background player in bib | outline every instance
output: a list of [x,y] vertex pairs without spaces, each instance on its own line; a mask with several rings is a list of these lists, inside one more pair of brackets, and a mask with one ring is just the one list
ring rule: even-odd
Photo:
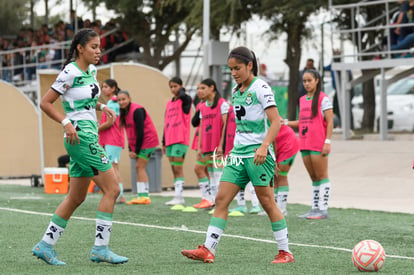
[[[90,254],[90,260],[96,262],[105,262],[116,264],[128,262],[128,258],[113,253],[108,246],[112,229],[112,218],[115,202],[120,192],[114,171],[105,151],[98,143],[98,130],[96,114],[96,110],[102,110],[111,120],[116,114],[105,105],[97,101],[100,94],[99,84],[96,78],[97,68],[93,65],[98,63],[100,59],[100,40],[98,34],[90,29],[82,29],[74,37],[63,69],[59,74],[56,80],[41,101],[40,107],[50,118],[62,124],[64,128],[64,141],[65,147],[70,157],[69,171],[70,179],[70,186],[69,193],[61,204],[57,208],[41,241],[32,248],[33,255],[52,265],[65,265],[57,257],[54,246],[63,232],[69,219],[80,204],[85,200],[92,177],[103,193],[97,212],[96,219],[95,245]],[[53,104],[60,96],[66,115],[60,113]]]
[[98,128],[99,134],[99,144],[104,148],[108,155],[109,159],[112,164],[120,189],[120,194],[117,200],[117,203],[125,203],[125,199],[123,195],[123,183],[122,183],[119,169],[119,165],[121,153],[125,143],[124,131],[120,129],[119,120],[120,109],[117,100],[117,95],[120,90],[117,82],[113,79],[106,79],[102,85],[102,93],[108,98],[107,105],[116,115],[113,119],[108,119],[105,113],[102,113],[101,122]]
[[150,204],[151,202],[149,195],[149,180],[146,171],[146,166],[152,154],[159,144],[158,136],[154,125],[151,118],[146,110],[140,105],[131,101],[130,95],[127,91],[123,90],[118,92],[118,101],[120,108],[120,126],[125,128],[128,141],[129,153],[129,157],[136,160],[136,173],[137,177],[136,181],[137,197],[128,202],[127,204]]
[[[192,206],[195,208],[208,208],[212,207],[214,203],[211,193],[206,160],[204,156],[198,153],[196,163],[194,170],[197,176],[202,200],[198,203]],[[191,121],[192,126],[196,127],[191,148],[197,152],[198,152],[199,140],[200,130],[199,132],[200,120],[200,106],[204,103],[205,99],[205,90],[201,88],[201,83],[199,83],[197,87],[197,97],[199,102],[196,105],[196,110],[194,115]],[[197,101],[195,99],[194,103]]]
[[[223,157],[227,118],[228,116],[229,105],[225,99],[221,97],[214,80],[208,78],[200,82],[200,89],[204,91],[205,97],[205,101],[200,107],[200,134],[198,155],[204,155],[206,159],[210,181],[211,199],[214,200],[217,193],[219,184],[223,169],[221,162],[221,158]],[[210,208],[213,204],[213,200],[211,203]]]
[[252,51],[245,47],[238,47],[231,51],[228,58],[228,63],[232,76],[237,84],[232,93],[232,103],[234,107],[237,127],[233,147],[230,158],[224,169],[216,199],[216,206],[208,228],[204,244],[197,249],[191,250],[182,250],[182,254],[188,258],[205,262],[214,262],[216,249],[226,226],[228,214],[228,208],[238,191],[251,181],[255,188],[258,197],[264,209],[269,216],[274,237],[278,245],[279,251],[272,263],[286,263],[295,261],[289,250],[287,225],[284,217],[275,202],[273,192],[273,179],[275,172],[274,150],[271,145],[274,141],[280,128],[279,116],[273,93],[269,85],[262,80],[257,78],[258,69],[256,57]]
[[275,177],[275,184],[274,193],[276,202],[278,206],[281,210],[284,216],[288,215],[287,214],[287,200],[289,191],[288,174],[290,169],[293,164],[294,160],[299,149],[299,143],[298,138],[293,130],[289,127],[285,125],[281,125],[280,130],[276,138],[276,142],[277,152],[276,159],[279,169],[279,173]]
[[328,216],[328,205],[331,189],[331,184],[328,175],[328,157],[330,150],[331,137],[333,130],[333,108],[332,103],[328,96],[321,91],[321,79],[319,73],[315,70],[310,69],[305,71],[303,75],[303,83],[307,93],[299,99],[299,121],[287,121],[286,124],[292,127],[299,128],[299,148],[301,152],[304,164],[309,174],[312,181],[312,188],[313,194],[311,210],[307,213],[300,216],[301,218],[314,219],[326,219]]
[[166,107],[165,120],[162,144],[163,144],[163,152],[168,158],[171,165],[174,178],[174,188],[175,194],[174,198],[166,203],[166,205],[183,205],[185,202],[183,195],[184,176],[183,169],[183,164],[189,144],[190,132],[190,113],[192,101],[191,97],[187,94],[182,84],[182,80],[178,77],[174,77],[169,82],[170,89],[174,97],[168,101]]

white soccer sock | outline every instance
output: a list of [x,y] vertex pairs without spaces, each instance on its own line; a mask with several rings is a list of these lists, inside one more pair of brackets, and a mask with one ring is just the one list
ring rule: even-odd
[[210,177],[210,190],[211,196],[214,200],[218,192],[218,183],[216,177],[216,172],[212,171],[208,171],[208,173]]
[[290,253],[289,247],[288,236],[288,232],[287,228],[284,228],[284,229],[274,232],[273,231],[274,237],[278,245],[278,249],[286,251]]
[[237,205],[240,206],[246,206],[245,193],[245,189],[240,189],[236,196]]
[[327,182],[325,182],[320,185],[320,196],[319,205],[319,209],[325,211],[323,210],[328,210],[328,204],[330,196],[331,190],[331,184],[327,178]]
[[319,209],[320,190],[320,186],[318,185],[313,185],[312,188],[312,195],[313,193],[312,202],[312,210]]
[[209,181],[207,177],[204,178],[200,179],[199,179],[198,183],[199,183],[200,190],[202,199],[210,200],[211,198],[210,190]]
[[51,245],[55,245],[60,237],[64,230],[65,229],[57,225],[53,222],[51,221],[42,239],[42,240]]
[[206,240],[204,244],[207,249],[213,254],[215,254],[216,249],[220,240],[222,233],[223,235],[223,230],[215,226],[210,225],[207,230],[206,236]]
[[254,187],[250,181],[248,184],[248,186],[250,193],[252,206],[255,207],[259,206],[259,201],[255,191]]
[[110,235],[112,227],[112,221],[105,220],[101,219],[96,219],[96,227],[95,242],[95,246],[108,246],[110,238]]
[[138,197],[145,196],[143,197],[148,197],[149,191],[149,183],[145,182],[137,182],[137,193]]
[[277,195],[277,204],[281,211],[284,212],[286,209],[288,193],[288,191],[279,191]]
[[176,178],[174,182],[174,186],[175,196],[177,198],[182,198],[183,196],[183,191],[184,179],[182,178]]

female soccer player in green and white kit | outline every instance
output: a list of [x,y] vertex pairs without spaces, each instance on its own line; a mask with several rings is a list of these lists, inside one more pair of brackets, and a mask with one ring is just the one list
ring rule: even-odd
[[274,199],[273,182],[276,167],[274,157],[274,150],[271,145],[275,140],[280,128],[279,115],[271,88],[266,82],[256,77],[258,68],[255,54],[246,47],[238,47],[231,51],[228,58],[228,64],[232,75],[237,84],[232,94],[232,102],[234,107],[237,127],[232,151],[220,181],[219,189],[216,199],[216,206],[207,231],[205,244],[193,250],[182,250],[182,254],[191,259],[198,260],[208,263],[214,262],[216,249],[226,226],[229,205],[240,189],[245,187],[247,183],[251,181],[258,197],[271,222],[271,226],[279,251],[272,263],[284,263],[293,262],[294,258],[289,249],[287,224],[283,215],[277,206]]
[[[96,110],[102,110],[110,120],[115,117],[114,111],[98,101],[100,90],[96,76],[97,70],[94,65],[99,62],[101,53],[99,35],[91,29],[82,29],[73,38],[67,59],[63,69],[59,74],[56,80],[41,101],[40,107],[49,117],[63,125],[64,131],[64,145],[70,157],[69,171],[70,179],[70,188],[69,193],[54,213],[41,241],[34,246],[32,250],[33,255],[52,265],[66,265],[58,259],[54,246],[63,232],[69,219],[77,208],[85,200],[92,177],[95,182],[103,193],[96,216],[95,244],[90,253],[90,260],[94,262],[105,262],[116,264],[128,262],[128,258],[113,253],[108,247],[112,226],[112,217],[114,206],[120,190],[114,171],[105,151],[98,143],[98,128],[96,114]],[[60,96],[65,114],[60,113],[53,104]]]

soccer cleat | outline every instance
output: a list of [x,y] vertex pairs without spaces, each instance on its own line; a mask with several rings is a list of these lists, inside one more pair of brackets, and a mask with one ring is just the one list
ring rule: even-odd
[[301,218],[305,219],[310,216],[315,215],[315,213],[319,212],[319,210],[317,209],[311,209],[310,211],[304,214],[300,215],[297,216],[300,218]]
[[214,202],[212,202],[206,199],[201,199],[203,200],[199,203],[192,206],[195,208],[203,209],[207,208],[210,208],[214,206]]
[[66,263],[57,259],[57,254],[52,245],[48,244],[42,240],[32,248],[32,255],[35,256],[50,265],[65,265]]
[[257,214],[261,212],[262,211],[260,207],[258,206],[254,206],[254,208],[253,206],[249,212],[251,214]]
[[167,205],[175,205],[180,204],[184,205],[185,203],[185,202],[184,198],[180,197],[182,198],[178,198],[176,197],[171,200],[165,203]]
[[245,214],[239,211],[231,211],[233,212],[229,212],[228,215],[230,217],[240,217],[245,216]]
[[198,246],[198,249],[190,250],[183,250],[181,251],[182,255],[183,255],[190,259],[195,260],[203,261],[205,263],[213,263],[215,259],[215,257],[204,245],[202,246]]
[[215,209],[214,208],[212,209],[207,213],[211,215],[214,214]]
[[294,259],[292,254],[286,251],[280,250],[279,249],[279,254],[276,255],[274,260],[270,263],[285,263],[294,262]]
[[116,203],[119,204],[123,204],[127,201],[126,200],[123,196],[121,196],[117,198]]
[[122,264],[128,262],[128,258],[126,257],[120,256],[112,252],[108,247],[109,246],[94,246],[91,252],[90,253],[90,260],[93,262],[99,263],[101,262],[105,262],[113,264]]
[[326,219],[328,218],[328,214],[327,210],[320,210],[314,213],[315,214],[310,215],[307,217],[305,218],[308,219],[314,220],[321,219]]
[[175,210],[182,211],[185,207],[185,206],[181,204],[176,204],[178,205],[174,205],[169,209],[173,210]]
[[183,210],[182,208],[182,212],[193,213],[193,212],[197,212],[198,210],[195,208],[191,206],[187,206],[189,207],[185,207]]
[[230,213],[234,211],[238,211],[242,213],[247,213],[248,211],[246,206],[245,206],[239,205],[241,206],[238,206],[234,208],[229,210]]
[[142,197],[144,196],[136,198],[135,198],[128,202],[127,203],[128,205],[137,204],[144,204],[146,205],[151,203],[151,199],[148,197]]
[[268,216],[266,212],[264,211],[262,211],[257,214],[260,216]]

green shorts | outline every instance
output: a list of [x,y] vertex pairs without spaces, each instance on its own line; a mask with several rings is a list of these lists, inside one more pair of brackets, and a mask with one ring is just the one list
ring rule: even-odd
[[285,160],[280,162],[280,164],[284,165],[288,165],[292,166],[296,156],[296,154],[291,157]]
[[205,155],[201,153],[201,159],[197,159],[196,164],[203,166],[206,166],[207,165],[206,161],[206,157]]
[[144,160],[149,160],[151,156],[156,149],[156,147],[152,148],[150,148],[142,149],[140,150],[138,155],[136,156],[139,158],[146,159]]
[[[305,150],[301,150],[302,157],[308,156],[311,155],[319,155],[322,153],[318,151]],[[325,155],[327,156],[330,154]]]
[[121,153],[123,148],[119,146],[107,145],[105,145],[105,150],[111,163],[116,163],[117,165],[120,161],[120,159]]
[[265,162],[261,165],[257,166],[253,163],[254,159],[253,157],[249,158],[239,158],[230,156],[225,164],[223,173],[220,181],[233,183],[240,186],[243,190],[250,180],[254,186],[269,186],[273,187],[273,181],[275,169],[275,163],[271,155],[267,155]]
[[70,157],[69,170],[69,177],[90,177],[98,175],[98,171],[104,172],[108,170],[112,167],[111,163],[103,147],[99,145],[98,138],[95,134],[86,132],[78,131],[79,141],[80,139],[80,144],[71,145],[66,142],[66,138],[64,139],[64,143],[66,150]]
[[178,144],[173,144],[166,147],[166,156],[169,157],[185,157],[188,147],[188,145],[180,144],[176,143]]

